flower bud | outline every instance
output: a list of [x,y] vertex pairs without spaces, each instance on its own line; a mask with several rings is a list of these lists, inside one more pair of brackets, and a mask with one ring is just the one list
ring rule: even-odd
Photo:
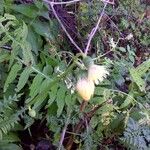
[[34,109],[31,109],[29,106],[29,113],[28,111],[29,116],[33,117],[33,119],[36,115],[36,113]]
[[101,82],[105,79],[104,78],[108,77],[106,76],[110,74],[109,73],[104,66],[101,66],[93,64],[94,65],[90,65],[88,71],[88,80],[92,81],[96,84],[100,84],[98,83]]
[[94,62],[91,57],[87,56],[85,58],[84,56],[83,62],[86,68],[87,67],[88,69],[89,66],[94,64]]
[[89,101],[91,97],[94,93],[94,87],[95,89],[94,83],[86,78],[82,78],[77,81],[76,89],[79,94],[83,99],[83,100],[88,101]]

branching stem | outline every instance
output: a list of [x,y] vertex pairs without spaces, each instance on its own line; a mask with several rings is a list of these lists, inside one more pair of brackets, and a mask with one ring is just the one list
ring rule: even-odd
[[105,9],[107,5],[109,2],[107,1],[102,1],[104,2],[104,6],[99,18],[97,22],[95,27],[91,30],[90,35],[88,39],[87,45],[84,51],[83,53],[83,51],[72,38],[71,35],[70,35],[61,21],[61,20],[58,15],[55,9],[54,10],[54,5],[69,4],[76,3],[74,2],[78,2],[81,0],[73,0],[65,2],[51,2],[47,0],[42,0],[45,2],[49,4],[50,5],[54,15],[58,21],[64,31],[71,42],[78,50],[79,52],[85,55],[87,55],[87,54],[89,50],[89,48],[91,44],[91,42],[98,29],[99,26],[105,11]]
[[65,125],[63,131],[61,135],[61,137],[58,150],[61,150],[65,136],[68,124],[69,124],[69,121],[71,116],[71,112],[69,112]]
[[74,0],[63,2],[51,2],[47,0],[42,0],[45,2],[49,4],[58,5],[71,4],[81,1],[82,0]]
[[52,10],[54,15],[58,21],[61,26],[63,30],[64,31],[71,42],[78,50],[80,53],[83,53],[82,49],[80,48],[72,38],[70,35],[61,21],[58,15],[57,14],[56,10],[54,8],[55,2],[51,2],[47,3],[50,4]]
[[101,21],[105,11],[105,9],[107,5],[107,3],[105,3],[105,4],[99,18],[97,22],[95,27],[92,29],[88,40],[87,45],[84,51],[85,55],[87,55],[91,42],[93,38],[97,31]]

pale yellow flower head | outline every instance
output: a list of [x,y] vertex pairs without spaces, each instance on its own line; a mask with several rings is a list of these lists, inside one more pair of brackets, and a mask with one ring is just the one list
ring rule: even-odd
[[82,78],[77,81],[76,89],[79,94],[79,95],[84,99],[82,100],[89,101],[92,96],[94,93],[94,87],[95,89],[94,83],[86,78]]
[[107,76],[108,74],[109,76],[109,72],[106,70],[105,66],[102,66],[93,64],[92,66],[91,64],[88,70],[88,78],[89,80],[94,82],[95,84],[99,84],[99,82],[102,82]]

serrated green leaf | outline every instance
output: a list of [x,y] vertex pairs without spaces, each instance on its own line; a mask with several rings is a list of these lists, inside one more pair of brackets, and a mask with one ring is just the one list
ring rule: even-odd
[[19,92],[25,85],[26,84],[31,73],[32,72],[30,67],[26,67],[21,74],[18,82],[16,91]]
[[30,98],[26,100],[26,102],[28,105],[32,105],[33,104],[37,101],[36,106],[34,107],[38,107],[39,106],[38,102],[41,103],[45,100],[45,96],[46,98],[50,90],[50,86],[51,80],[47,79],[45,79],[42,83],[39,89],[39,92],[37,93],[39,93],[34,99]]
[[61,87],[58,91],[57,93],[57,97],[56,100],[58,108],[57,112],[57,116],[58,118],[61,114],[63,110],[65,104],[65,100],[66,88],[65,87]]
[[72,105],[72,97],[71,93],[66,92],[68,93],[67,94],[65,98],[65,102],[68,107],[71,107]]
[[58,84],[54,84],[56,85],[52,86],[51,91],[49,93],[49,98],[48,103],[46,107],[47,109],[55,100],[57,95],[58,87],[59,87]]
[[137,67],[135,68],[137,73],[138,73],[139,77],[140,76],[144,75],[147,71],[150,71],[150,59],[148,59],[148,60],[144,62]]
[[42,103],[45,101],[48,94],[49,93],[43,92],[42,93],[38,95],[32,100],[31,105],[34,104],[33,109],[37,109],[39,106],[41,108],[42,107]]
[[20,140],[18,136],[16,136],[18,135],[12,132],[10,132],[6,135],[3,135],[3,143],[15,142],[19,142]]
[[13,51],[11,53],[9,63],[9,67],[10,69],[13,64],[15,60],[18,53],[19,53],[20,47],[17,43],[16,45],[16,42],[13,42],[12,45]]
[[46,79],[45,79],[41,85],[39,89],[39,93],[38,91],[39,94],[34,98],[30,98],[26,100],[26,104],[31,105],[35,103],[36,101],[40,101],[40,98],[42,102],[43,101],[46,99],[42,99],[45,97],[46,94],[46,98],[50,89],[49,88],[50,80]]
[[40,36],[41,35],[36,34],[30,26],[29,29],[29,33],[28,31],[27,41],[30,42],[32,49],[33,52],[37,55],[38,55],[38,52],[41,48],[42,44],[42,40]]
[[141,75],[140,77],[135,69],[130,69],[130,73],[133,80],[138,86],[141,91],[145,91],[145,82],[141,77]]
[[4,61],[8,60],[10,55],[7,53],[3,53],[5,54],[0,54],[0,63]]
[[24,62],[27,66],[34,63],[34,61],[31,50],[31,45],[26,41],[23,42],[25,43],[21,46],[23,55],[23,60]]
[[142,64],[135,68],[132,68],[129,70],[132,78],[133,80],[138,86],[141,91],[145,91],[145,84],[146,86],[145,81],[146,80],[142,79],[142,77],[146,72],[150,70],[150,59],[146,61],[142,63]]
[[30,86],[30,92],[29,96],[31,96],[31,98],[34,98],[38,93],[42,83],[43,79],[43,77],[42,76],[38,74],[38,76],[37,74],[33,80],[32,84]]
[[121,104],[120,109],[124,108],[130,105],[133,101],[133,99],[131,93],[132,95],[131,91],[123,103]]
[[28,29],[27,25],[23,22],[22,33],[22,35],[21,35],[23,38],[23,40],[26,40],[28,33]]
[[17,73],[21,70],[22,66],[20,63],[17,63],[13,65],[6,80],[4,87],[4,91],[5,93],[10,83],[12,83],[15,78],[17,77]]
[[39,92],[40,93],[46,90],[47,91],[49,91],[49,89],[50,91],[49,86],[51,82],[51,80],[47,79],[46,79],[42,82]]

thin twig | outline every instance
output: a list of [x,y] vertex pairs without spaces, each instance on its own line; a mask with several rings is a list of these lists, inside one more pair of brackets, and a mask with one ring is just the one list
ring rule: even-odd
[[[54,5],[63,4],[69,4],[81,1],[79,0],[74,0],[66,2],[51,2],[47,0],[42,0],[45,2],[49,4],[50,4],[51,7],[54,14],[54,15],[58,21],[64,31],[71,42],[79,51],[81,53],[83,53],[82,49],[80,48],[72,38],[61,21],[57,14],[57,13],[54,8]],[[90,35],[88,40],[87,45],[84,51],[85,55],[87,55],[91,42],[94,36],[97,31],[102,18],[104,14],[105,9],[107,5],[108,1],[104,1],[105,4],[102,11],[100,16],[95,27],[91,30]]]
[[[103,54],[93,59],[93,60],[97,60],[101,58],[102,57],[103,57],[111,52],[113,52],[115,48],[111,48],[110,50]],[[116,47],[117,45],[118,44],[121,39],[122,41],[122,38],[119,38],[115,44]]]
[[105,3],[105,4],[102,11],[100,16],[95,27],[92,29],[88,40],[87,45],[84,51],[85,55],[87,55],[91,42],[94,36],[98,29],[100,23],[104,14],[105,9],[107,5],[107,3]]
[[48,0],[48,5],[49,3],[51,7],[54,15],[58,21],[61,26],[63,30],[64,31],[71,42],[79,51],[80,53],[84,53],[83,52],[81,49],[72,38],[68,32],[63,24],[57,14],[56,10],[54,8],[55,3],[53,2],[49,2]]
[[67,127],[68,126],[71,115],[71,112],[69,112],[65,125],[62,133],[60,141],[58,150],[61,150],[61,148],[63,144],[64,138],[66,133]]
[[114,5],[114,0],[112,2],[108,0],[100,0],[103,2],[108,3]]
[[117,30],[122,37],[122,34],[115,23],[114,22],[111,18],[113,17],[108,17],[110,16],[105,13],[104,15],[109,18],[107,19],[110,20],[113,25]]
[[74,0],[63,2],[51,2],[47,0],[42,0],[45,2],[49,4],[57,5],[70,4],[75,3],[81,1],[79,0]]

